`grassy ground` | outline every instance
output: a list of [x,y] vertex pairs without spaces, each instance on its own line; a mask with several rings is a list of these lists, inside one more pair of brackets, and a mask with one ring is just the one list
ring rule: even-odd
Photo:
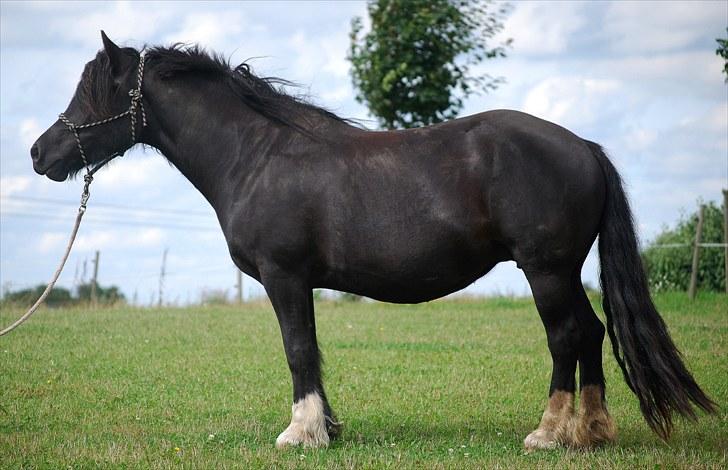
[[[319,339],[326,357],[327,387],[331,403],[346,426],[342,438],[325,450],[275,450],[274,439],[290,421],[290,382],[275,317],[268,302],[241,307],[150,310],[131,309],[42,311],[21,329],[0,340],[0,468],[88,468],[97,467],[160,468],[445,468],[726,467],[728,439],[728,300],[725,295],[705,295],[692,304],[681,294],[657,296],[657,303],[699,382],[722,408],[717,416],[701,418],[698,424],[680,421],[671,442],[665,444],[649,431],[611,356],[605,359],[610,409],[619,427],[618,444],[592,452],[559,450],[526,454],[521,446],[524,436],[537,425],[546,399],[551,366],[543,330],[531,300],[440,301],[418,306],[399,306],[376,303],[323,303],[318,306]],[[19,311],[0,311],[0,324],[7,325]]]

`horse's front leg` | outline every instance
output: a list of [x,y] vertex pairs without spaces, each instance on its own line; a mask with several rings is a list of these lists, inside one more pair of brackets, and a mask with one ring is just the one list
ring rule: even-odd
[[276,445],[279,449],[288,446],[302,445],[306,447],[326,447],[339,430],[339,426],[327,401],[321,377],[321,359],[317,344],[312,293],[305,279],[291,275],[277,273],[264,277],[263,283],[270,298],[280,325],[286,356],[292,377],[293,393],[292,419],[290,424],[277,438]]

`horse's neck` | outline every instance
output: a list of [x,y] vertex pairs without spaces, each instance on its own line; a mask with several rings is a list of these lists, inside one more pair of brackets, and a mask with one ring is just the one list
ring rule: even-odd
[[170,162],[202,193],[215,209],[229,201],[233,190],[239,190],[239,184],[258,163],[263,156],[258,143],[269,139],[286,140],[291,129],[282,129],[244,106],[231,106],[230,100],[236,99],[232,93],[228,96],[223,92],[202,87],[181,89],[162,85],[154,88],[154,93],[163,99],[153,99],[152,119],[148,130],[145,134],[145,142],[159,149]]

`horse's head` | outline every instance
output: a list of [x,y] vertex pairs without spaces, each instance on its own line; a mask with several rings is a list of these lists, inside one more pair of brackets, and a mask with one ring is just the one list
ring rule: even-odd
[[[104,48],[93,60],[87,63],[77,88],[67,108],[57,121],[39,137],[30,149],[34,170],[39,174],[44,174],[54,181],[63,181],[71,174],[75,174],[85,166],[100,162],[111,155],[125,152],[133,143],[141,130],[143,110],[140,93],[134,94],[135,90],[142,91],[139,73],[140,55],[135,49],[118,47],[101,31]],[[100,122],[116,116],[120,117],[106,122]]]

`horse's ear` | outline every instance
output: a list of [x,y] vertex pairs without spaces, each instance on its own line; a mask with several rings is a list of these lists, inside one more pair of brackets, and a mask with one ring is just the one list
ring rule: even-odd
[[119,46],[118,46],[110,39],[108,37],[102,29],[101,31],[101,35],[104,48],[106,54],[109,59],[110,66],[113,78],[116,79],[120,79],[123,75],[127,66],[130,65],[127,54],[125,54]]

